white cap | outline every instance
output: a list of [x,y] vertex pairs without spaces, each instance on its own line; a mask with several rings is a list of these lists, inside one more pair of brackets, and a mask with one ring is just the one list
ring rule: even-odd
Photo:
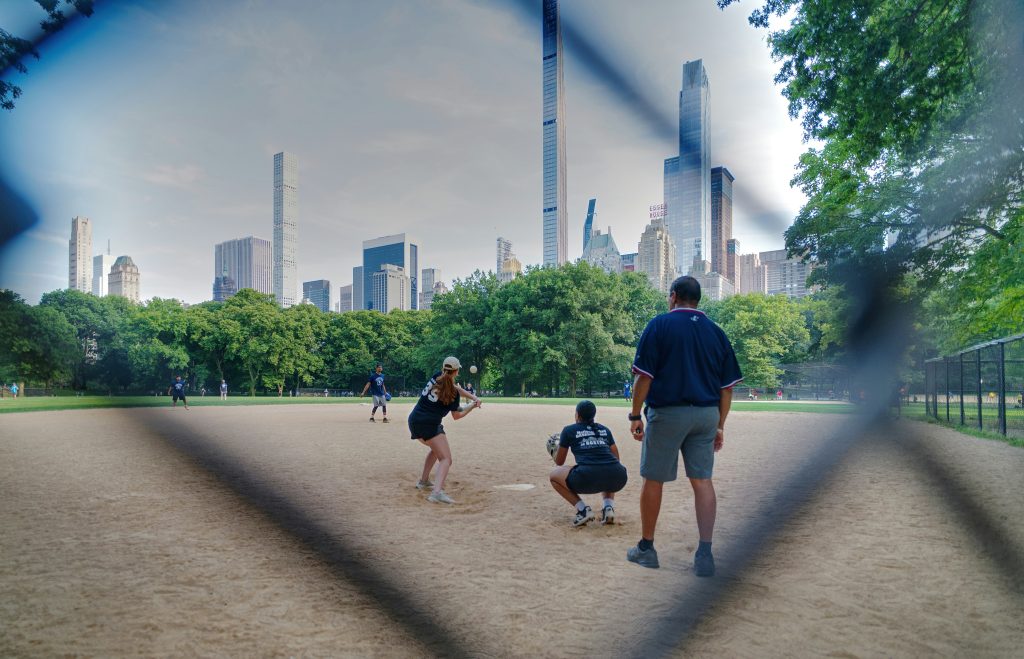
[[446,371],[461,370],[461,365],[458,359],[453,356],[449,356],[444,360],[443,365],[443,370]]

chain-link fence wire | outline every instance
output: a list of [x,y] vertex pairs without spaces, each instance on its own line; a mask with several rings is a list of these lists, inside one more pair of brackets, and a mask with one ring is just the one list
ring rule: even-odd
[[974,428],[1011,437],[1024,437],[1024,334],[977,345],[954,354],[929,360],[925,363],[926,401],[927,415],[950,424]]
[[[217,450],[215,440],[162,421],[159,425],[139,417],[140,431],[163,439],[202,466],[294,537],[313,549],[337,575],[377,601],[381,610],[439,656],[468,656],[472,654],[452,629],[422,602],[399,574],[387,574],[363,558],[337,533],[320,525],[313,516],[266,483],[254,481],[240,465]],[[912,311],[895,306],[891,293],[902,271],[880,254],[873,265],[848,275],[855,313],[848,332],[848,344],[855,367],[850,374],[850,390],[886,391],[896,379],[894,368],[906,350]],[[739,576],[786,522],[799,512],[849,450],[885,417],[889,402],[886,394],[867,397],[856,415],[778,489],[773,514],[765,515],[741,531],[739,540],[718,556],[722,570]],[[1015,592],[1022,593],[1022,552],[967,489],[958,486],[957,478],[930,455],[927,442],[905,435],[899,445],[912,453],[921,472],[937,485],[936,496],[947,502],[966,527],[982,540],[982,549],[1004,573]],[[658,109],[662,105],[633,81],[622,61],[607,56],[585,33],[564,22],[567,49],[580,68],[606,87],[610,98],[661,135],[678,138],[677,120]],[[644,630],[642,638],[621,638],[620,655],[641,657],[658,656],[683,649],[691,628],[739,579],[718,578],[694,584],[691,579],[679,580],[672,613]],[[933,393],[927,405],[932,414],[949,408],[955,390],[964,423],[985,422],[984,382],[992,377],[991,354],[984,362],[945,364],[941,371],[931,366],[926,379]],[[36,214],[7,181],[0,181],[0,248],[36,222]],[[1023,25],[1020,5],[1012,0],[987,3],[990,14],[1012,26]],[[507,0],[532,25],[539,25],[539,4],[530,0]],[[1012,73],[1003,77],[1012,95],[1024,88]],[[982,387],[976,388],[973,410],[968,387],[972,371]],[[111,10],[117,3],[101,3],[100,11]],[[1019,369],[1005,379],[1020,382]],[[42,35],[35,43],[40,48],[48,36]],[[1008,30],[1019,38],[1024,30]],[[947,393],[940,402],[940,385]],[[1017,144],[1008,138],[1009,150]]]

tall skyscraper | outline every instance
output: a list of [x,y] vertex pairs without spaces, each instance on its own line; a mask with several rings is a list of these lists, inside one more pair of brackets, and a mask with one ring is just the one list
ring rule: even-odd
[[419,288],[418,277],[419,272],[418,261],[418,246],[403,233],[381,237],[363,242],[363,271],[364,309],[379,309],[374,298],[373,276],[388,264],[402,267],[405,274],[409,279],[411,302],[406,308],[418,309]]
[[729,170],[723,166],[710,169],[711,234],[710,257],[712,271],[728,277],[728,241],[733,238],[733,183],[735,179]]
[[679,156],[664,160],[664,201],[666,205],[666,226],[676,245],[676,263],[680,272],[689,272],[695,258],[710,260],[711,233],[709,211],[710,184],[709,111],[709,81],[701,59],[684,63],[679,105]]
[[330,311],[331,286],[329,280],[312,280],[314,281],[303,282],[303,299],[307,300],[324,312]]
[[566,157],[565,151],[564,100],[564,88],[562,58],[562,40],[557,0],[543,0],[543,112],[542,116],[543,134],[543,265],[562,265],[567,259]]
[[364,271],[363,266],[357,266],[353,268],[352,301],[351,311],[365,310],[366,307]]
[[298,290],[297,267],[297,230],[298,210],[297,187],[298,180],[297,159],[293,154],[282,152],[274,155],[273,275],[273,292],[280,306],[287,307],[295,304]]
[[499,236],[496,242],[496,268],[495,272],[500,275],[503,264],[508,258],[512,256],[512,242]]
[[353,310],[353,285],[339,286],[339,300],[337,306],[337,312],[349,312]]
[[677,252],[673,240],[664,223],[663,219],[652,211],[652,218],[641,237],[635,262],[635,270],[646,274],[652,286],[663,293],[667,293],[676,275],[676,268],[675,257]]
[[213,300],[221,303],[242,289],[249,288],[265,294],[273,294],[273,265],[271,241],[253,236],[226,241],[215,245],[215,267],[213,289]]
[[108,254],[101,254],[93,257],[92,294],[98,297],[102,297],[107,295],[109,291],[108,282],[108,276],[115,260],[109,253],[109,246],[108,248]]
[[108,278],[108,287],[109,295],[125,297],[134,302],[140,302],[140,273],[130,256],[123,255],[116,258]]
[[435,284],[441,281],[441,270],[437,268],[423,268],[420,284],[421,290],[419,308],[425,310],[431,309],[434,295]]
[[588,201],[588,210],[583,229],[583,250],[585,255],[589,243],[594,231],[593,227],[596,199],[593,198]]
[[89,218],[77,216],[72,219],[71,236],[69,243],[69,281],[68,288],[78,290],[85,293],[92,292],[92,268],[93,264],[92,245],[92,227]]
[[374,309],[386,314],[393,310],[410,310],[411,295],[410,280],[403,267],[388,263],[381,265],[379,270],[373,273],[371,284],[373,293]]

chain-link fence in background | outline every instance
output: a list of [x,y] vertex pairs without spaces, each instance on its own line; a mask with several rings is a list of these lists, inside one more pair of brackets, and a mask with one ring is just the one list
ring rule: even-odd
[[926,361],[926,412],[930,417],[956,425],[966,426],[1014,437],[1024,437],[1024,333],[977,345],[954,354]]

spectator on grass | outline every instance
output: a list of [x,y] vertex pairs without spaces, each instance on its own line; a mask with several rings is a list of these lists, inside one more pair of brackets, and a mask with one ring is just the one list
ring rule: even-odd
[[654,534],[661,505],[664,482],[676,480],[679,457],[682,453],[685,472],[692,486],[700,541],[694,560],[695,574],[702,577],[712,576],[715,570],[711,547],[716,511],[716,496],[712,480],[714,454],[724,445],[724,425],[732,402],[732,388],[743,379],[736,356],[725,332],[696,308],[702,296],[699,281],[684,275],[673,282],[669,296],[670,311],[654,318],[647,325],[638,343],[633,369],[635,375],[632,409],[628,417],[634,439],[643,442],[641,456],[641,540],[627,551],[627,560],[649,568],[660,567],[654,544]]

